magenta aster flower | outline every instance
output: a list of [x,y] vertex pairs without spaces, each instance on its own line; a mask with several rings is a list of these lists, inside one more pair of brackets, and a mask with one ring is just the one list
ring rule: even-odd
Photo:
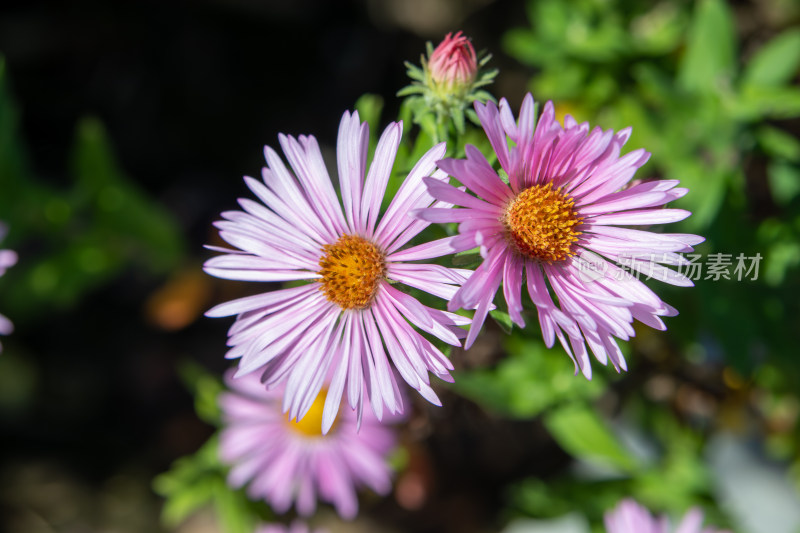
[[227,279],[259,281],[309,281],[301,285],[231,301],[209,310],[208,317],[239,315],[230,330],[228,358],[240,358],[238,377],[259,370],[268,388],[286,380],[284,407],[297,421],[304,416],[317,396],[330,369],[333,373],[322,420],[324,433],[332,424],[345,389],[350,406],[360,412],[363,404],[362,391],[366,389],[376,416],[381,419],[384,405],[391,413],[402,412],[402,402],[389,362],[390,358],[402,378],[430,402],[441,405],[429,382],[428,371],[449,382],[452,364],[418,329],[457,347],[466,332],[458,326],[469,324],[469,319],[425,306],[391,282],[398,282],[448,300],[471,272],[449,269],[435,264],[413,263],[450,253],[449,238],[402,248],[430,224],[410,216],[409,211],[433,204],[422,179],[445,181],[448,176],[435,169],[435,161],[445,154],[443,142],[429,150],[410,172],[380,220],[378,216],[402,133],[402,123],[391,123],[381,136],[365,181],[369,127],[355,114],[344,113],[336,146],[344,215],[314,136],[278,137],[293,171],[293,176],[272,148],[264,148],[268,167],[263,170],[263,183],[246,176],[246,184],[265,205],[246,199],[239,200],[244,211],[225,212],[217,224],[222,238],[240,250],[217,249],[226,253],[205,263],[207,273]]
[[[17,255],[14,251],[2,249],[4,250],[0,250],[0,276],[4,275],[7,269],[17,263]],[[10,320],[0,313],[0,335],[9,335],[13,330],[13,325]],[[2,241],[7,233],[7,228],[5,224],[0,223],[0,241]],[[2,351],[2,344],[0,344],[0,351]]]
[[232,467],[227,482],[236,489],[248,483],[247,494],[255,500],[264,499],[276,512],[285,513],[294,502],[300,515],[309,515],[314,512],[317,498],[332,503],[343,518],[353,518],[359,510],[355,487],[366,486],[384,496],[391,488],[390,472],[385,459],[395,444],[393,429],[379,421],[370,411],[365,414],[358,429],[358,417],[354,411],[346,408],[327,434],[321,434],[320,423],[326,398],[324,390],[313,399],[309,413],[299,423],[289,419],[281,408],[282,389],[267,390],[261,384],[257,376],[253,374],[233,379],[229,373],[226,382],[233,391],[222,394],[220,398],[224,425],[220,438],[220,458]]
[[578,368],[591,378],[591,370],[586,343],[602,365],[610,359],[616,370],[627,366],[614,338],[627,339],[635,334],[632,325],[634,318],[656,329],[666,329],[660,318],[678,313],[619,264],[674,285],[692,285],[691,281],[660,263],[683,264],[686,260],[676,252],[687,252],[704,238],[685,234],[661,234],[616,226],[661,224],[681,220],[691,213],[678,209],[662,209],[662,205],[687,193],[674,179],[627,185],[636,171],[650,156],[641,148],[620,157],[621,148],[631,134],[629,128],[617,133],[577,123],[568,115],[563,126],[555,120],[552,102],[547,103],[537,125],[533,99],[529,93],[523,102],[519,122],[515,122],[506,100],[501,100],[499,111],[493,103],[474,106],[508,181],[504,181],[475,147],[466,146],[466,160],[445,159],[437,164],[478,196],[473,196],[437,179],[427,181],[432,197],[465,207],[461,209],[428,208],[417,211],[419,217],[432,222],[459,222],[459,235],[451,242],[456,252],[479,247],[484,262],[449,301],[449,309],[477,309],[465,347],[471,347],[501,283],[511,319],[523,328],[521,289],[524,283],[537,311],[546,346],[551,347],[557,337]]
[[[604,519],[607,533],[670,533],[671,529],[666,517],[654,518],[648,510],[633,500],[627,499],[620,502],[615,509],[606,513]],[[699,509],[691,509],[684,517],[673,533],[730,533],[725,531],[712,528],[702,528],[703,514]]]

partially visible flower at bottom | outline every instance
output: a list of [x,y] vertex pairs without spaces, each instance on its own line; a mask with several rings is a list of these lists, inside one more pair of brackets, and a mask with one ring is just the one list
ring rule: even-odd
[[257,375],[251,374],[233,379],[233,372],[226,375],[226,383],[231,391],[221,395],[220,400],[224,424],[220,439],[220,458],[232,467],[227,482],[236,489],[247,484],[247,495],[254,500],[265,500],[277,513],[287,512],[294,501],[299,514],[307,516],[314,512],[317,499],[332,503],[343,518],[353,519],[359,510],[355,489],[365,485],[383,496],[391,490],[391,475],[386,459],[396,442],[393,429],[377,420],[370,409],[364,410],[359,431],[356,411],[344,408],[329,432],[322,435],[321,422],[326,389],[319,394],[306,416],[299,422],[288,419],[281,407],[283,387],[265,390]]
[[255,533],[328,533],[324,530],[320,529],[311,530],[308,525],[301,521],[295,520],[288,526],[280,524],[265,524],[258,527],[255,531]]
[[[14,251],[8,250],[0,250],[0,276],[4,275],[7,269],[17,263],[17,255]],[[0,313],[0,335],[9,335],[13,330],[13,325],[10,320]],[[5,224],[0,223],[0,240],[1,242],[7,233],[7,228]],[[0,351],[2,351],[2,344],[0,344]]]
[[[670,533],[671,529],[667,517],[656,518],[645,508],[632,499],[624,499],[614,509],[606,513],[604,519],[607,533]],[[728,531],[716,529],[712,527],[702,528],[703,514],[699,509],[693,508],[686,513],[673,533],[729,533]]]

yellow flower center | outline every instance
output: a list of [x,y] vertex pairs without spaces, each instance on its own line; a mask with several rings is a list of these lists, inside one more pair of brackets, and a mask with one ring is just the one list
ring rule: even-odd
[[509,203],[503,215],[502,222],[506,230],[507,239],[520,255],[548,262],[557,262],[574,255],[573,245],[582,233],[575,229],[582,221],[574,208],[574,199],[559,189],[553,190],[552,185],[549,183],[544,185],[535,185],[523,191]]
[[327,298],[338,305],[343,309],[364,308],[368,306],[374,296],[380,281],[384,276],[386,270],[384,253],[373,243],[359,236],[353,235],[343,235],[336,243],[323,246],[324,255],[319,262],[322,288]]
[[[322,422],[324,406],[327,393],[327,389],[323,388],[304,417],[298,422],[294,420],[287,420],[291,429],[307,437],[322,437]],[[337,425],[339,415],[337,413],[337,417],[328,433],[329,435],[333,433]]]

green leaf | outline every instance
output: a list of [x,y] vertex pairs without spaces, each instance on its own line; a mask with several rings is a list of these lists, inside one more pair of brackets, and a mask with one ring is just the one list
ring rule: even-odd
[[355,108],[358,112],[361,120],[367,122],[371,131],[376,133],[378,130],[380,117],[384,104],[383,99],[381,96],[373,94],[364,94],[355,102]]
[[678,80],[683,88],[693,92],[716,93],[725,82],[729,82],[734,76],[736,64],[736,45],[735,28],[729,6],[722,0],[700,0],[697,5],[689,31],[686,51],[679,67]]
[[168,499],[163,505],[161,518],[164,524],[171,528],[177,526],[192,514],[207,504],[211,502],[215,495],[217,483],[214,479],[207,478],[192,484],[191,489],[178,492]]
[[224,482],[224,468],[219,461],[217,453],[218,445],[218,438],[212,437],[193,455],[180,458],[174,462],[169,471],[159,475],[153,481],[154,491],[166,499],[162,512],[162,519],[167,526],[172,527],[177,525],[201,507],[209,503],[217,494],[217,486],[219,481]]
[[255,529],[257,518],[251,510],[251,506],[247,499],[243,498],[239,491],[234,491],[222,480],[217,480],[213,488],[214,498],[214,508],[223,530],[227,533],[252,533]]
[[218,396],[224,391],[224,387],[219,377],[211,373],[194,361],[187,359],[179,362],[178,371],[181,380],[195,399],[195,409],[199,417],[209,423],[217,426],[221,425],[221,411],[218,404]]
[[734,172],[726,168],[709,168],[708,163],[695,156],[674,155],[672,160],[662,159],[663,163],[667,166],[667,177],[671,179],[680,179],[682,184],[690,190],[688,194],[670,206],[690,210],[693,214],[681,224],[686,228],[693,231],[699,231],[708,227],[716,218],[723,206],[725,195],[734,176]]
[[605,423],[590,406],[584,404],[572,403],[553,410],[545,415],[544,422],[550,433],[563,449],[575,457],[584,460],[592,461],[627,472],[634,472],[637,466],[637,462],[633,457],[623,446]]
[[800,29],[792,29],[782,33],[761,47],[744,68],[742,83],[744,87],[757,87],[778,86],[788,83],[797,73],[800,68]]
[[73,173],[76,179],[76,199],[80,206],[92,210],[98,230],[107,236],[107,249],[156,272],[164,272],[176,266],[182,256],[183,241],[176,224],[165,210],[151,200],[130,180],[123,174],[116,161],[108,138],[104,128],[98,120],[89,118],[81,121],[78,126],[76,143],[72,153]]
[[477,249],[457,253],[452,256],[452,264],[456,267],[470,267],[479,265],[482,260],[481,256]]
[[539,339],[525,338],[523,330],[515,329],[513,333],[504,340],[504,346],[508,355],[493,368],[478,369],[467,372],[458,372],[453,387],[460,394],[469,398],[485,408],[514,418],[531,418],[563,402],[594,398],[601,394],[605,386],[601,375],[588,382],[574,375],[574,365],[561,349],[547,349]]
[[765,118],[788,119],[800,116],[800,89],[793,87],[762,87],[748,86],[728,102],[730,115],[737,119],[748,121]]
[[488,313],[506,334],[510,334],[512,330],[514,325],[509,314],[507,312],[499,310],[493,310]]
[[793,162],[800,162],[800,141],[794,136],[783,131],[783,130],[767,125],[762,125],[756,132],[756,136],[760,146],[770,156]]
[[800,194],[800,166],[783,163],[774,162],[769,165],[767,174],[771,193],[776,202],[781,205],[787,205]]

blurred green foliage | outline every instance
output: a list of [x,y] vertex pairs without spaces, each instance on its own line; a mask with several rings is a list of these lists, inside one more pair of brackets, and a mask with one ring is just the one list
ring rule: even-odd
[[[266,504],[249,500],[243,489],[233,490],[227,484],[228,467],[221,462],[218,452],[219,444],[218,434],[214,434],[196,453],[177,459],[168,471],[156,477],[153,482],[153,489],[166,500],[161,513],[163,523],[170,528],[176,527],[194,513],[205,507],[212,507],[220,526],[228,533],[252,533],[259,522],[272,520],[273,515]],[[218,403],[219,394],[224,390],[222,380],[191,360],[184,360],[179,367],[180,377],[195,399],[195,407],[198,414],[204,421],[216,427],[221,426],[221,413]]]
[[517,328],[502,344],[509,355],[492,368],[477,369],[466,372],[456,373],[453,388],[462,395],[477,401],[483,406],[500,415],[516,418],[532,418],[550,409],[577,402],[585,403],[598,398],[605,388],[602,376],[588,382],[575,377],[572,364],[568,357],[557,356],[545,347],[541,340],[534,337],[526,336]]
[[166,500],[162,510],[162,521],[168,527],[173,528],[177,526],[193,513],[206,506],[212,506],[221,527],[228,533],[252,533],[260,515],[268,519],[271,515],[265,504],[254,503],[247,498],[243,490],[233,490],[226,483],[227,468],[218,459],[218,438],[212,437],[195,454],[178,459],[167,472],[156,477],[153,483],[154,490]]
[[[560,447],[574,458],[577,468],[549,480],[530,478],[508,489],[509,513],[548,519],[576,510],[587,515],[599,532],[603,512],[624,497],[633,497],[657,511],[683,513],[689,506],[702,505],[713,523],[747,531],[717,508],[717,491],[703,456],[706,442],[718,430],[751,432],[753,422],[726,422],[726,411],[737,421],[751,416],[770,429],[758,435],[765,453],[783,461],[794,461],[796,475],[800,446],[797,387],[800,365],[796,356],[800,327],[800,147],[798,132],[800,114],[800,29],[773,27],[771,38],[755,43],[744,39],[731,5],[721,0],[647,2],[642,0],[528,0],[529,27],[512,28],[502,38],[506,52],[533,70],[528,87],[537,101],[554,100],[557,113],[616,130],[632,126],[629,150],[644,146],[653,156],[636,177],[677,179],[691,192],[672,206],[693,211],[691,218],[664,231],[684,231],[703,234],[708,241],[697,248],[705,261],[711,253],[731,254],[732,269],[738,255],[763,257],[757,278],[713,280],[704,269],[693,290],[651,285],[682,314],[667,320],[668,331],[633,340],[629,363],[633,375],[618,377],[596,364],[592,383],[571,376],[569,361],[558,345],[549,353],[532,327],[516,330],[503,344],[509,355],[493,367],[460,373],[453,388],[498,415],[516,418],[539,417]],[[718,400],[710,419],[681,411],[699,395]],[[652,375],[670,384],[671,404],[649,398]],[[778,20],[798,20],[800,7],[778,2],[767,7],[782,12]],[[641,456],[624,435],[633,433],[651,452]],[[505,318],[500,310],[494,317],[502,324]]]
[[171,216],[123,173],[113,155],[113,150],[102,124],[94,118],[82,119],[77,126],[74,145],[70,155],[69,168],[72,184],[69,189],[63,190],[37,178],[32,170],[23,141],[19,135],[18,113],[10,93],[4,63],[0,58],[0,190],[0,217],[9,227],[9,236],[3,246],[17,250],[20,262],[1,279],[4,308],[18,324],[27,317],[58,309],[67,309],[88,292],[110,282],[126,270],[162,275],[174,269],[185,255],[183,237]]

